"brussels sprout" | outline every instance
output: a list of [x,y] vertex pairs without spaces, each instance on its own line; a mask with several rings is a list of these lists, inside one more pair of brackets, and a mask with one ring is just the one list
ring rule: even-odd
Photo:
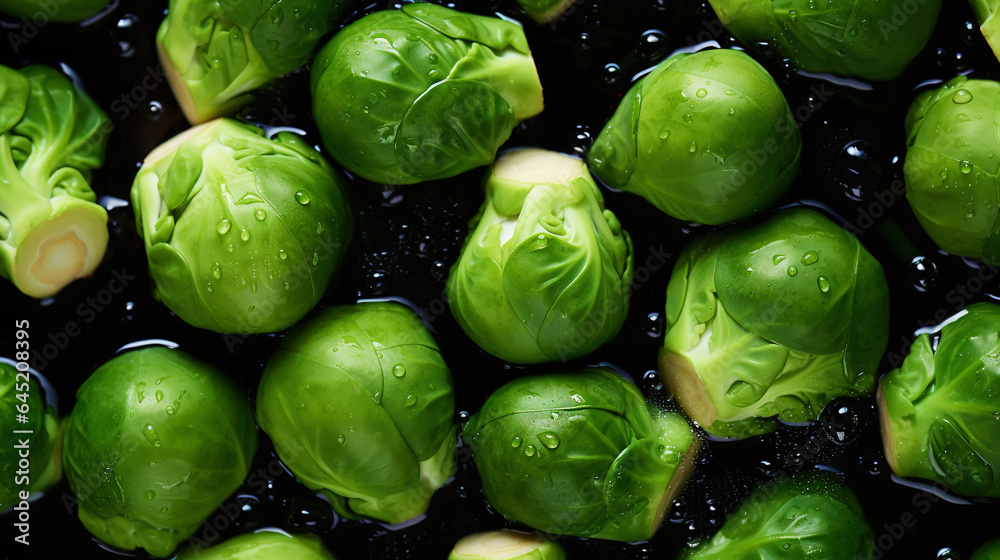
[[884,448],[888,462],[897,476],[922,478],[943,482],[954,492],[971,496],[1000,497],[1000,423],[996,396],[1000,390],[1000,365],[995,358],[1000,350],[1000,305],[982,303],[969,306],[959,318],[942,329],[939,343],[933,346],[927,333],[918,336],[901,367],[885,375],[880,382],[878,394]]
[[171,0],[167,14],[157,33],[157,46],[160,60],[175,96],[189,122],[196,124],[229,114],[251,100],[253,90],[308,63],[322,38],[334,29],[349,0],[264,0],[252,1],[224,0],[213,2],[198,0]]
[[825,2],[810,0],[709,0],[721,23],[742,42],[767,54],[774,59],[788,59],[799,69],[811,72],[826,72],[872,80],[889,80],[899,76],[926,44],[935,27],[943,0],[832,0]]
[[[58,0],[54,2],[47,0],[0,0],[0,12],[23,18],[31,18],[37,26],[39,21],[46,22],[69,23],[80,22],[95,15],[107,6],[111,0]],[[4,81],[1,76],[0,81]]]
[[478,413],[471,417],[462,434],[470,446],[490,504],[505,517],[549,533],[627,541],[647,540],[657,531],[672,501],[688,478],[699,444],[687,422],[679,415],[648,406],[639,390],[612,370],[597,368],[566,374],[554,374],[522,378],[506,384],[491,395]]
[[[993,129],[1000,116],[995,106],[1000,100],[1000,83],[986,80],[970,80],[965,76],[959,76],[937,89],[921,93],[910,107],[906,120],[907,148],[904,169],[908,201],[923,228],[942,249],[954,254],[980,259],[995,264],[1000,264],[1000,228],[998,224],[998,177],[1000,162],[994,155],[1000,153],[1000,143]],[[968,143],[966,138],[976,138]]]
[[178,554],[177,560],[273,560],[277,559],[300,560],[335,560],[333,555],[325,549],[319,537],[311,534],[291,535],[280,532],[263,530],[258,532],[240,535],[215,546],[203,550],[187,549]]
[[[61,477],[60,453],[61,449],[59,418],[55,410],[43,401],[40,384],[29,371],[21,372],[8,362],[0,360],[0,428],[7,442],[0,450],[0,469],[5,475],[0,482],[0,513],[21,501],[20,491],[44,491],[57,483]],[[19,454],[26,440],[30,454],[30,466],[28,474],[15,474],[19,470],[24,471],[18,465],[22,458]],[[18,422],[21,416],[27,418],[26,422]],[[30,432],[25,434],[16,431]]]
[[541,85],[522,28],[506,20],[462,13],[434,4],[404,4],[402,9],[375,12],[342,29],[317,55],[311,74],[314,113],[326,148],[347,170],[366,179],[391,184],[407,184],[450,177],[493,161],[500,145],[509,137],[516,124],[542,111]]
[[291,331],[265,368],[256,399],[259,425],[270,436],[281,459],[302,483],[325,494],[339,513],[347,518],[369,517],[397,524],[424,513],[434,492],[453,474],[456,429],[453,424],[454,398],[450,373],[430,333],[411,310],[392,302],[369,302],[325,309]]
[[576,0],[516,0],[532,19],[539,23],[548,23],[557,19],[572,6],[573,6]]
[[314,149],[293,133],[281,132],[273,140],[266,138],[260,128],[221,118],[181,133],[149,154],[135,178],[131,194],[139,232],[144,239],[155,296],[190,325],[223,333],[253,333],[279,331],[295,323],[319,301],[344,255],[352,233],[352,219],[342,180]]
[[820,558],[827,560],[868,560],[874,557],[874,534],[856,497],[835,475],[828,473],[807,473],[788,478],[777,479],[759,488],[747,498],[736,513],[729,517],[721,529],[709,540],[679,556],[683,560],[744,560]]
[[448,299],[453,315],[469,337],[485,350],[502,359],[520,364],[570,360],[587,354],[615,336],[627,316],[633,269],[632,242],[611,210],[605,210],[602,196],[582,161],[562,154],[532,149],[507,153],[496,162],[485,181],[486,199],[477,217],[473,219],[459,260],[453,265],[447,284]]
[[546,539],[535,533],[526,533],[508,530],[500,530],[468,535],[458,541],[449,555],[447,560],[566,560],[565,552],[558,542]]
[[635,193],[674,218],[708,224],[720,224],[746,217],[771,206],[785,193],[797,173],[801,149],[801,136],[781,90],[765,69],[744,53],[724,48],[670,57],[633,85],[593,145],[587,160],[596,176],[613,188]]
[[994,538],[983,545],[975,551],[969,560],[1000,560],[1000,538]]
[[756,436],[774,429],[773,415],[787,422],[813,421],[833,397],[868,394],[874,386],[876,369],[888,342],[888,290],[881,266],[853,236],[819,214],[808,210],[791,208],[752,225],[721,230],[695,240],[681,254],[667,288],[666,331],[659,361],[663,378],[690,417],[711,434],[724,437]]
[[1000,34],[998,34],[996,28],[1000,23],[1000,19],[994,21],[996,15],[1000,7],[1000,1],[996,0],[969,0],[969,4],[971,5],[980,24],[980,29],[996,56],[1000,59]]
[[109,119],[88,96],[75,88],[69,79],[53,68],[37,65],[16,70],[0,65],[0,276],[7,278],[24,294],[37,298],[51,297],[75,279],[89,277],[101,262],[108,244],[107,213],[98,203],[90,184],[91,171],[102,166],[107,132],[111,127]]
[[79,389],[75,406],[67,421],[64,438],[64,466],[69,484],[77,498],[79,519],[94,536],[109,545],[128,550],[142,548],[155,557],[169,557],[242,482],[247,475],[257,447],[257,433],[248,399],[222,372],[179,351],[160,347],[151,347],[120,354],[98,368]]

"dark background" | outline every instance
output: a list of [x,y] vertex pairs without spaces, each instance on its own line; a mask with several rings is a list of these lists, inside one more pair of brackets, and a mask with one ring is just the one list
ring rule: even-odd
[[[167,2],[118,2],[92,21],[78,25],[42,24],[0,17],[0,63],[17,68],[30,63],[63,64],[115,122],[104,169],[95,174],[93,185],[111,209],[111,241],[105,261],[92,278],[74,283],[52,299],[39,302],[0,282],[0,313],[4,320],[0,356],[13,354],[13,320],[28,318],[39,373],[51,382],[61,414],[69,414],[76,390],[90,372],[128,342],[166,339],[231,374],[253,399],[261,370],[282,335],[224,336],[188,327],[151,296],[142,247],[127,198],[137,166],[151,149],[186,127],[159,68],[153,40]],[[786,64],[758,59],[777,79],[802,127],[803,155],[800,174],[782,204],[814,206],[858,234],[885,269],[891,293],[892,329],[882,373],[899,365],[917,328],[934,325],[972,302],[997,300],[997,280],[982,282],[978,263],[941,253],[919,227],[902,195],[903,119],[914,93],[965,72],[976,78],[996,78],[1000,69],[965,2],[948,0],[930,44],[901,77],[888,83],[841,85],[797,74]],[[403,298],[422,311],[436,335],[455,379],[458,422],[477,410],[491,391],[516,376],[606,362],[629,372],[649,398],[673,407],[655,375],[656,353],[662,342],[664,293],[674,259],[693,233],[708,229],[671,220],[634,195],[605,191],[606,201],[634,240],[637,275],[630,314],[618,338],[592,355],[565,366],[512,367],[476,349],[455,324],[443,300],[444,282],[481,198],[482,168],[449,180],[398,188],[351,180],[357,230],[348,258],[320,307],[373,298]],[[572,538],[560,539],[572,558],[672,558],[684,545],[711,535],[748,492],[771,477],[804,469],[829,468],[843,472],[863,504],[878,541],[880,558],[935,558],[943,548],[965,557],[986,539],[999,535],[1000,508],[994,503],[960,503],[940,491],[927,492],[893,479],[883,457],[873,399],[838,399],[810,426],[783,426],[774,434],[741,442],[705,442],[694,477],[651,542],[630,544]],[[707,2],[670,0],[582,1],[554,25],[539,25],[521,16],[513,0],[462,1],[446,5],[480,13],[500,12],[524,21],[545,89],[546,111],[517,128],[508,144],[584,154],[636,75],[679,49],[714,40],[722,47],[739,46],[720,26]],[[457,477],[436,493],[426,519],[404,530],[338,518],[329,506],[282,469],[266,436],[261,443],[249,480],[194,535],[203,545],[263,526],[318,533],[339,558],[444,558],[459,535],[510,525],[488,507],[467,448],[460,449]],[[65,480],[32,505],[30,548],[12,545],[12,514],[0,516],[0,556],[49,558],[68,553],[77,558],[145,555],[108,550],[94,540],[77,520],[74,500]],[[310,112],[307,68],[266,89],[240,116],[259,124],[302,128],[312,144],[320,144]],[[394,2],[355,3],[345,23],[373,10],[396,7]],[[115,275],[131,279],[119,294],[108,290]]]

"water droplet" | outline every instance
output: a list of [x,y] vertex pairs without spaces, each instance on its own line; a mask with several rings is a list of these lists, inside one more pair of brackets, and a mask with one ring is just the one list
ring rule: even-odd
[[789,10],[788,14],[790,21],[795,22],[797,19],[797,12],[794,10]]
[[227,219],[223,219],[218,222],[216,227],[216,231],[221,235],[228,233],[231,228],[231,222]]
[[807,251],[801,259],[802,264],[809,266],[814,264],[819,261],[819,256],[817,252],[813,251]]
[[686,114],[683,116],[683,120],[687,123],[691,123],[693,122],[693,118],[691,114]]
[[515,435],[511,442],[511,446],[515,448],[521,447],[520,446],[522,442],[522,441],[521,437]]
[[209,293],[213,293],[214,291],[214,289],[211,284],[212,283],[208,283],[207,286],[207,290]]
[[152,490],[147,490],[145,493],[145,498],[150,501],[154,500],[156,495],[154,491]]
[[947,178],[949,175],[949,171],[947,168],[943,168],[945,169],[942,169],[940,175],[942,179],[947,179]]
[[555,433],[549,432],[543,432],[537,435],[538,438],[544,446],[550,449],[555,449],[559,446],[560,442],[559,437]]
[[145,397],[145,392],[146,382],[140,382],[136,384],[135,389],[136,396],[138,403],[142,403]]
[[735,108],[730,108],[729,110],[729,114],[732,115],[734,115],[736,111],[735,112]]
[[260,221],[264,221],[266,219],[267,215],[265,211],[260,209],[258,209],[254,214],[256,219]]
[[787,271],[788,275],[792,277],[796,276],[797,272],[798,272],[796,267],[794,266],[789,266]]
[[146,440],[150,443],[156,447],[160,447],[160,443],[158,433],[153,425],[147,424],[144,429],[143,434]]
[[243,228],[242,227],[240,234],[240,239],[244,241],[248,241],[250,237],[250,235],[247,229]]
[[288,290],[290,289],[290,285],[288,282],[284,282],[283,284],[283,288],[286,290]]
[[971,208],[969,208],[966,213],[966,217],[970,219],[975,217],[975,210]]
[[973,98],[973,94],[965,89],[958,89],[953,95],[952,99],[954,103],[959,104],[965,104],[970,102]]
[[726,89],[723,93],[728,96],[732,96],[736,95],[736,92],[735,91],[730,89]]
[[848,34],[852,37],[857,35],[858,34],[858,30],[855,26],[851,26],[848,31]]
[[321,234],[325,231],[325,227],[322,222],[317,222],[317,226],[316,231],[317,234]]
[[527,445],[524,450],[525,455],[529,457],[533,456],[535,453],[535,449],[533,445]]
[[393,375],[398,378],[402,378],[406,373],[404,365],[400,363],[393,365],[392,371]]
[[155,391],[155,396],[156,402],[161,402],[164,396],[163,392],[160,390]]
[[317,252],[313,254],[312,263],[313,267],[317,265],[319,261],[319,257],[318,252]]
[[691,142],[691,144],[689,148],[689,152],[691,153],[695,153],[697,150],[697,145],[695,142]]
[[828,278],[824,276],[819,276],[817,280],[817,284],[821,292],[825,293],[829,292],[831,286],[830,282]]
[[279,249],[278,251],[278,255],[281,260],[286,260],[287,258],[287,254],[285,250],[283,249]]
[[665,127],[660,131],[659,135],[659,139],[665,140],[669,137],[670,133],[670,132],[669,128]]
[[708,94],[707,90],[705,88],[701,88],[696,91],[696,96],[699,98],[705,98]]
[[960,171],[964,174],[970,174],[973,168],[972,164],[968,161],[962,161],[960,165]]
[[221,279],[222,271],[220,263],[214,263],[211,268],[212,275],[216,279]]
[[410,395],[408,396],[407,396],[404,404],[408,407],[412,407],[416,405],[417,401],[417,397],[414,395]]
[[342,434],[337,437],[337,439],[338,443],[343,444],[345,443],[346,439],[346,437]]
[[168,405],[165,410],[166,414],[171,415],[173,415],[176,411],[174,406],[170,405]]
[[299,204],[304,205],[308,205],[311,199],[308,193],[304,191],[300,190],[295,193],[295,199]]
[[787,258],[783,255],[776,255],[773,257],[773,261],[774,265],[778,265],[786,259]]

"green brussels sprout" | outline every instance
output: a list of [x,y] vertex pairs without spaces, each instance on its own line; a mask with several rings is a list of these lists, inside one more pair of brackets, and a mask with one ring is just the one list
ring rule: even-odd
[[570,360],[585,355],[616,336],[627,315],[633,271],[633,252],[630,238],[612,212],[604,208],[603,196],[581,160],[557,153],[534,149],[509,152],[496,161],[485,181],[486,199],[477,215],[470,223],[470,232],[457,262],[452,266],[446,290],[453,315],[469,337],[488,352],[504,360],[523,364]]
[[994,27],[1000,24],[1000,19],[994,21],[996,15],[1000,7],[1000,1],[996,0],[969,0],[969,4],[971,5],[980,24],[980,29],[996,56],[1000,59],[1000,35]]
[[112,546],[127,550],[142,548],[155,557],[169,557],[178,545],[190,537],[204,521],[246,478],[257,447],[257,432],[248,398],[222,372],[177,350],[160,347],[148,347],[118,355],[98,368],[78,389],[76,405],[67,420],[64,437],[64,468],[71,488],[77,498],[79,520],[97,538]]
[[782,92],[768,72],[744,52],[727,49],[716,49],[672,56],[634,84],[596,140],[587,157],[593,173],[611,187],[639,195],[659,209],[675,218],[708,224],[720,224],[741,219],[768,208],[784,195],[797,173],[801,150],[801,135]]
[[310,61],[321,39],[334,29],[350,0],[262,0],[254,1],[224,0],[213,2],[198,0],[170,0],[168,13],[157,32],[157,46],[160,60],[172,89],[188,121],[195,124],[228,115],[252,99],[252,92],[276,78],[296,70]]
[[918,336],[901,367],[885,375],[880,382],[878,394],[884,448],[889,465],[899,477],[916,477],[943,482],[954,492],[970,496],[1000,497],[1000,423],[996,396],[1000,390],[1000,365],[995,358],[1000,347],[1000,306],[987,303],[970,305],[959,318],[942,329],[940,339],[935,347],[926,333]]
[[561,16],[575,4],[575,0],[516,0],[520,5],[532,19],[539,23],[548,23],[557,19]]
[[111,0],[58,0],[54,2],[46,0],[0,0],[0,12],[23,18],[39,18],[33,21],[40,21],[63,23],[71,23],[80,22],[97,14],[107,6]]
[[[41,392],[41,386],[28,370],[22,372],[15,367],[14,362],[0,361],[0,429],[9,443],[0,448],[0,469],[5,475],[0,482],[0,513],[17,504],[23,500],[21,491],[45,491],[60,480],[62,472],[60,458],[61,447],[59,418],[53,407],[46,405]],[[24,469],[19,465],[24,440],[30,453],[30,469]],[[26,418],[25,423],[18,420],[22,417]],[[31,432],[24,435],[18,431]]]
[[1000,560],[1000,538],[994,538],[983,545],[975,551],[969,560]]
[[37,298],[51,297],[75,279],[89,277],[102,261],[108,244],[107,211],[98,204],[90,184],[91,171],[103,165],[106,136],[112,126],[107,117],[93,101],[60,72],[47,66],[35,65],[16,70],[0,65],[0,276],[7,278],[24,294]]
[[433,3],[404,4],[402,9],[374,12],[344,28],[320,51],[312,67],[311,82],[313,109],[324,143],[334,158],[351,172],[371,181],[393,184],[407,184],[445,178],[491,163],[516,124],[542,111],[541,85],[522,28],[510,21],[458,12]]
[[679,558],[685,560],[744,560],[821,558],[825,560],[869,560],[874,558],[874,534],[856,497],[834,474],[818,472],[777,479],[759,488],[747,498],[736,513],[730,516],[721,529],[709,540],[681,554]]
[[365,516],[397,524],[425,513],[432,495],[453,474],[456,428],[453,423],[454,399],[451,376],[431,334],[415,314],[400,303],[368,302],[326,309],[291,330],[264,370],[257,396],[257,418],[262,429],[271,437],[280,458],[302,484],[326,494],[339,514],[354,519]]
[[890,80],[900,75],[926,44],[935,27],[943,0],[831,0],[824,2],[809,0],[709,0],[721,23],[742,42],[777,59],[789,59],[798,69],[810,72],[825,72],[871,80]]
[[258,128],[224,118],[192,128],[155,149],[145,160],[134,181],[131,194],[138,230],[144,239],[150,273],[155,284],[154,295],[188,324],[222,333],[254,333],[279,331],[295,323],[320,300],[346,251],[354,224],[342,180],[319,154],[298,136],[282,131],[271,141]]
[[980,259],[995,264],[1000,263],[1000,234],[998,200],[1000,161],[993,155],[1000,154],[1000,141],[992,130],[1000,115],[995,106],[1000,98],[1000,83],[987,80],[970,80],[965,76],[958,76],[939,88],[921,93],[911,105],[906,119],[907,147],[904,169],[908,201],[922,227],[940,248],[953,254]]
[[637,388],[612,370],[599,368],[567,374],[553,374],[523,378],[510,382],[494,392],[464,428],[463,437],[471,448],[489,502],[503,516],[548,533],[626,541],[648,540],[658,529],[674,497],[678,495],[689,475],[700,443],[683,417],[648,405]]
[[717,231],[695,240],[681,253],[667,288],[666,331],[660,357],[661,375],[689,416],[711,434],[723,437],[745,437],[769,432],[776,426],[773,417],[789,422],[815,421],[824,406],[835,397],[868,394],[874,386],[876,370],[888,342],[888,289],[881,266],[855,237],[814,211],[791,208],[754,224]]
[[217,545],[204,549],[186,549],[177,555],[177,560],[273,560],[277,559],[300,560],[335,560],[334,556],[324,548],[322,541],[314,534],[291,535],[281,532],[262,530],[254,533],[239,535]]
[[449,555],[447,560],[566,560],[566,555],[564,550],[558,542],[546,539],[535,533],[526,533],[509,530],[499,530],[468,535],[459,540]]

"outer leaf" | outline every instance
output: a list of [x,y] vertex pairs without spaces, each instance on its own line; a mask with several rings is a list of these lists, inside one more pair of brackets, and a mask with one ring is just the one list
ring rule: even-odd
[[755,48],[771,58],[790,59],[797,68],[811,72],[825,72],[874,80],[889,80],[899,75],[923,48],[934,29],[942,0],[931,0],[912,5],[903,0],[868,2],[861,0],[835,0],[819,3],[801,0],[710,0],[722,24],[742,42]]
[[890,465],[899,476],[924,478],[944,482],[955,492],[972,496],[1000,496],[1000,444],[995,440],[1000,430],[995,396],[1000,390],[1000,307],[987,303],[969,305],[966,313],[943,328],[935,352],[926,334],[918,337],[901,368],[886,374],[880,382],[879,397],[882,424],[883,442]]
[[[0,361],[0,426],[10,439],[10,444],[0,449],[0,469],[8,473],[16,473],[20,459],[18,445],[27,440],[31,455],[30,488],[26,488],[19,481],[15,485],[15,476],[9,476],[0,483],[0,511],[5,511],[19,502],[18,492],[28,489],[34,492],[47,490],[60,480],[61,474],[60,456],[61,438],[58,415],[52,407],[46,405],[40,385],[32,372],[27,372],[29,381],[25,381],[24,374],[18,375],[19,371],[10,362]],[[19,423],[17,419],[19,415],[18,405],[28,404],[28,423]],[[14,434],[16,430],[31,432],[27,434]],[[19,388],[24,383],[28,384],[27,391]]]
[[5,133],[16,125],[23,116],[27,105],[29,93],[29,81],[18,72],[5,66],[0,66],[0,134]]
[[993,538],[976,550],[970,558],[970,560],[995,560],[1000,559],[1000,538]]

